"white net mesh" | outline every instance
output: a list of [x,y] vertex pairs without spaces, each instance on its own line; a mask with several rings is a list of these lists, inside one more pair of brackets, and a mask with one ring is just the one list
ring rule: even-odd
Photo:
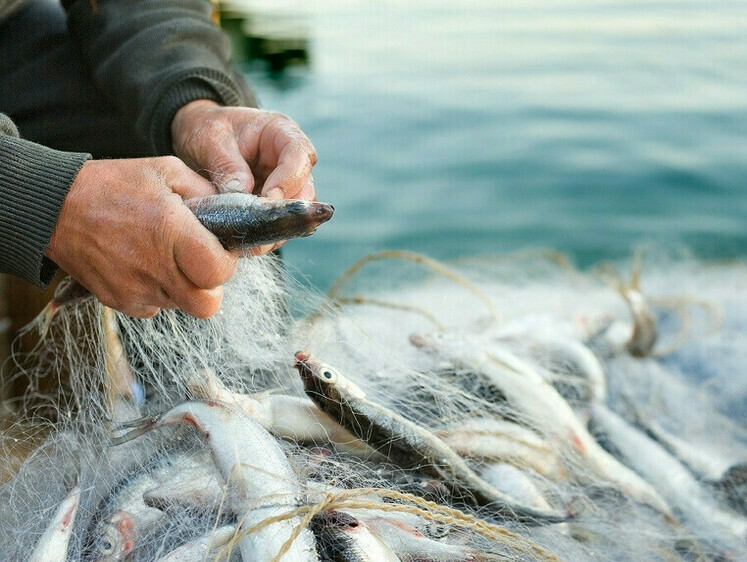
[[[180,547],[169,559],[396,560],[593,559],[626,560],[719,557],[738,558],[745,547],[745,464],[747,460],[746,353],[747,289],[744,263],[703,264],[683,256],[648,258],[636,288],[617,279],[609,266],[581,273],[556,253],[540,251],[440,264],[410,253],[374,255],[342,277],[327,297],[295,282],[273,258],[247,258],[226,290],[222,311],[206,322],[170,310],[146,321],[124,317],[87,298],[61,307],[33,354],[5,365],[6,381],[28,381],[27,395],[9,405],[0,440],[6,468],[0,488],[0,548],[9,561],[24,559],[43,541],[61,502],[77,483],[81,500],[65,548],[69,560],[158,560]],[[326,364],[385,412],[366,421],[366,431],[320,410],[306,394],[293,360],[298,350]],[[494,506],[473,501],[474,490],[434,476],[431,436],[463,456],[470,471],[516,505],[569,517],[566,522],[516,521]],[[624,289],[635,290],[656,320],[656,341],[647,358],[632,357],[628,345],[635,323]],[[428,433],[410,446],[421,467],[398,461],[380,437],[411,443],[394,421],[400,416]],[[129,431],[139,435],[114,446],[111,439]],[[620,272],[637,267],[618,263]]]

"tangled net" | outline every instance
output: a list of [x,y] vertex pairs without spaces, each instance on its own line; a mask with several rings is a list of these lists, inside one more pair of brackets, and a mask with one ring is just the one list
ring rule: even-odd
[[[344,273],[326,296],[300,284],[272,257],[245,259],[226,291],[222,310],[211,320],[199,320],[171,310],[147,320],[128,318],[89,298],[63,305],[50,324],[42,320],[26,329],[44,331],[38,347],[27,357],[16,356],[5,367],[5,384],[23,381],[29,391],[6,408],[0,441],[4,462],[0,491],[0,548],[7,560],[23,560],[46,544],[65,498],[77,505],[63,551],[49,543],[60,560],[246,560],[250,541],[284,525],[288,533],[268,559],[421,560],[737,559],[744,553],[747,528],[747,375],[747,290],[744,263],[704,264],[682,255],[599,267],[582,273],[556,252],[536,251],[443,264],[410,252],[387,252],[369,256]],[[562,513],[564,522],[515,520],[434,478],[427,468],[402,465],[309,400],[293,361],[299,349],[318,358],[365,393],[365,399],[420,426],[461,455],[475,474],[512,500],[543,512]],[[247,442],[216,421],[209,432],[196,421],[171,424],[165,417],[190,400],[212,416],[213,401],[229,405],[231,416],[269,435],[265,445],[227,460],[215,442]],[[293,547],[306,539],[316,552],[303,559]],[[277,450],[288,472],[274,470],[269,452]],[[241,492],[249,481],[261,489]],[[515,390],[530,381],[529,392]]]

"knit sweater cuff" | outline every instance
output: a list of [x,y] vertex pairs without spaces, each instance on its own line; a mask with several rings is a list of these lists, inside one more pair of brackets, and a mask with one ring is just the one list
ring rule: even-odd
[[192,101],[203,99],[212,100],[222,105],[231,106],[243,105],[247,103],[243,90],[230,78],[222,73],[209,69],[193,70],[187,74],[175,78],[173,86],[168,88],[160,100],[154,111],[150,129],[149,139],[155,154],[173,154],[171,134],[171,122],[180,108]]
[[65,198],[79,170],[90,155],[81,153],[60,152],[25,140],[0,134],[0,271],[15,275],[41,288],[50,282],[57,268],[53,262],[44,256]]

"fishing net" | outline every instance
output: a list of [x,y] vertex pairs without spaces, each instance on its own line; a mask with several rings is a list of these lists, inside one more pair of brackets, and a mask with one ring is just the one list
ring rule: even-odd
[[[745,547],[745,464],[747,460],[747,356],[747,290],[744,263],[703,264],[683,254],[656,256],[579,271],[561,253],[539,250],[519,254],[459,260],[446,264],[406,251],[370,255],[343,274],[326,296],[299,282],[273,257],[245,259],[227,288],[220,313],[202,321],[172,310],[146,320],[128,318],[87,297],[63,305],[50,323],[42,319],[27,328],[43,335],[31,355],[17,355],[5,365],[3,381],[28,387],[24,396],[6,405],[0,443],[4,466],[0,488],[0,550],[8,560],[25,560],[39,544],[65,497],[77,484],[81,495],[67,550],[67,560],[241,560],[241,541],[288,522],[292,531],[273,557],[293,561],[292,543],[312,534],[320,559],[376,560],[375,547],[401,560],[692,559],[739,558]],[[517,520],[436,478],[426,467],[404,466],[317,408],[306,395],[293,358],[299,351],[328,365],[366,394],[364,399],[418,425],[462,456],[471,471],[511,500],[544,513],[560,513],[562,521]],[[221,470],[214,425],[210,435],[196,423],[178,423],[117,438],[188,400],[228,403],[234,415],[250,417],[273,436],[258,450],[233,452],[243,465],[230,471]],[[239,478],[269,486],[281,478],[294,497],[270,492],[252,505],[236,497]],[[646,314],[655,319],[655,344],[629,345],[635,333],[646,332]],[[269,458],[280,453],[289,471],[276,471]],[[238,444],[245,443],[241,435],[227,435]],[[356,542],[364,531],[372,542]],[[644,314],[633,305],[642,297]]]

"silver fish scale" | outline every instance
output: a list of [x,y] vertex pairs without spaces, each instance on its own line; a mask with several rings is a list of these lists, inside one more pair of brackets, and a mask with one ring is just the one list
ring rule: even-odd
[[208,196],[186,201],[187,206],[191,209],[200,222],[217,237],[228,250],[245,250],[258,246],[271,244],[312,234],[320,224],[327,221],[332,216],[333,208],[327,204],[298,200],[277,200],[259,197],[245,193],[234,193]]

